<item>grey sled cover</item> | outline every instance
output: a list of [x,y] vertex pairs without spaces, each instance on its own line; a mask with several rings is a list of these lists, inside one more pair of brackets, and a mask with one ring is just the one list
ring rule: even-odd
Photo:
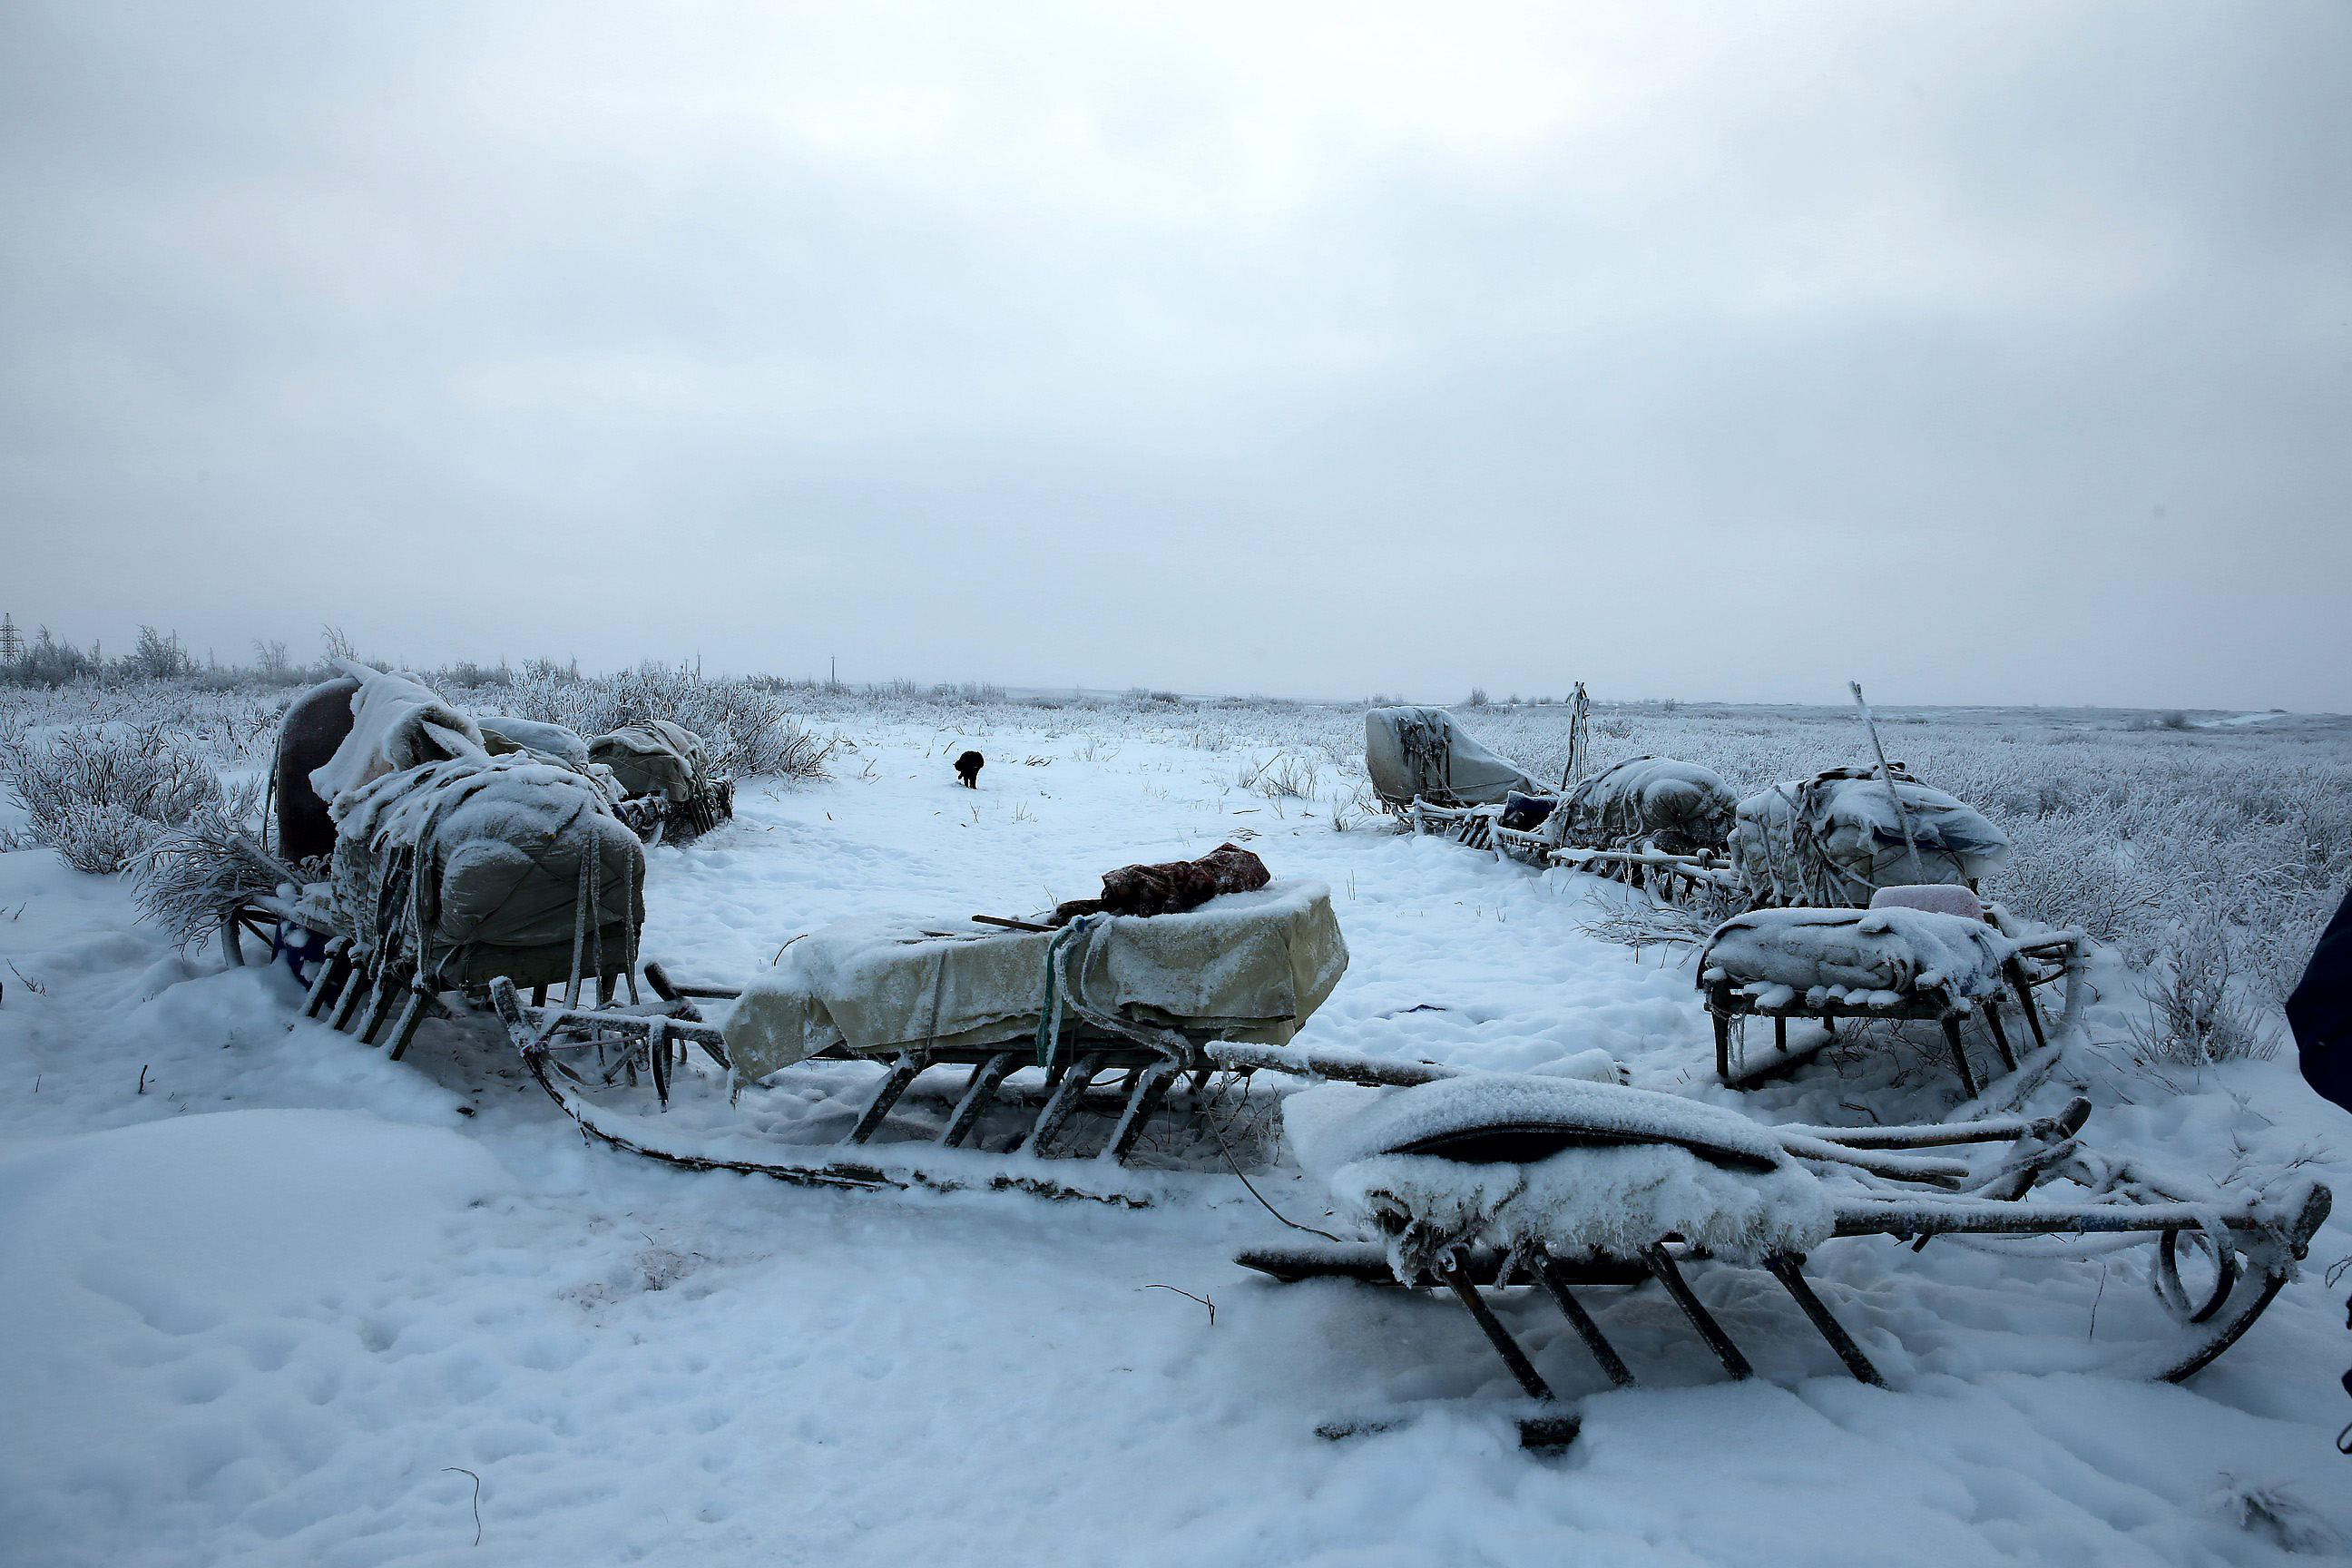
[[[964,921],[867,916],[839,921],[789,942],[778,962],[754,977],[720,1025],[728,1051],[744,1080],[756,1079],[842,1042],[860,1055],[928,1045],[950,1047],[1013,1041],[1034,1031],[1040,1021],[1048,952],[1062,932],[1026,932],[977,925]],[[1325,883],[1299,879],[1213,899],[1195,910],[1149,917],[1107,916],[1076,964],[1081,994],[1091,1007],[1137,1023],[1208,1030],[1223,1039],[1286,1044],[1328,995],[1347,968],[1348,955]]]
[[1384,803],[1402,807],[1417,796],[1433,805],[1460,806],[1500,804],[1513,788],[1534,795],[1542,788],[1519,767],[1468,737],[1450,712],[1443,708],[1405,706],[1370,710],[1366,716],[1366,763],[1374,789]]

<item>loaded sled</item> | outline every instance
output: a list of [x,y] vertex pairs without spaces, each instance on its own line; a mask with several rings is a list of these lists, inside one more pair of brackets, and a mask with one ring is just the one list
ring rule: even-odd
[[[1921,1247],[1938,1236],[2086,1238],[2145,1237],[2154,1293],[2181,1331],[2169,1342],[2136,1348],[2126,1370],[2175,1383],[2192,1375],[2239,1340],[2292,1279],[2333,1201],[2326,1186],[2305,1181],[2252,1201],[2105,1161],[2079,1142],[2090,1104],[2077,1099],[2054,1116],[1864,1129],[1760,1125],[1733,1111],[1647,1090],[1496,1073],[1381,1092],[1330,1086],[1290,1097],[1284,1119],[1303,1166],[1326,1180],[1337,1208],[1361,1226],[1362,1242],[1250,1249],[1235,1261],[1282,1282],[1329,1277],[1445,1293],[1463,1306],[1524,1395],[1513,1410],[1525,1446],[1555,1447],[1574,1439],[1580,1419],[1496,1309],[1516,1296],[1547,1297],[1606,1383],[1626,1389],[1640,1382],[1586,1292],[1658,1286],[1731,1379],[1754,1376],[1754,1364],[1693,1288],[1685,1270],[1697,1263],[1760,1269],[1773,1278],[1854,1379],[1885,1387],[1884,1372],[1860,1337],[1803,1272],[1808,1256],[1841,1237],[1884,1237]],[[1322,1435],[1339,1438],[1398,1424],[1412,1413],[1397,1409],[1326,1424]],[[2060,1177],[2069,1184],[2060,1199],[2037,1191]]]
[[[1299,879],[1221,896],[1191,910],[1155,914],[1076,913],[1061,928],[1000,919],[843,921],[792,941],[773,965],[742,988],[678,984],[656,963],[645,967],[655,998],[635,1005],[548,1005],[526,1001],[516,984],[493,983],[491,1002],[535,1080],[588,1133],[632,1152],[694,1167],[746,1170],[813,1185],[1014,1185],[1061,1195],[1106,1195],[1045,1162],[1090,1161],[1097,1171],[1138,1163],[1153,1169],[1223,1169],[1236,1142],[1202,1117],[1260,1071],[1379,1084],[1430,1082],[1455,1068],[1297,1048],[1289,1043],[1344,973],[1348,956],[1324,884]],[[728,1125],[697,1131],[698,1117],[665,1118],[673,1107],[772,1095],[818,1108],[783,1129],[796,1146],[750,1150]],[[609,1090],[633,1090],[635,1112],[597,1102]]]

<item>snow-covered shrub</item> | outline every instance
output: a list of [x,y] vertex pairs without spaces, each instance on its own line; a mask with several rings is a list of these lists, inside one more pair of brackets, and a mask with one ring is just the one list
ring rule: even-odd
[[37,841],[55,848],[76,868],[93,875],[118,872],[163,836],[226,798],[219,776],[205,761],[159,725],[120,730],[75,729],[41,741],[16,741],[0,758],[16,794],[28,814],[30,833]]
[[47,626],[39,626],[19,658],[0,663],[0,679],[22,686],[55,688],[95,677],[100,669],[97,655],[55,639]]
[[142,915],[169,931],[183,947],[213,935],[231,910],[251,896],[274,892],[281,883],[303,880],[297,872],[263,850],[254,836],[261,805],[258,781],[229,788],[221,799],[201,808],[188,823],[168,829],[130,858]]
[[589,678],[536,662],[490,705],[513,716],[562,724],[590,738],[654,718],[679,724],[702,738],[715,771],[735,776],[822,777],[832,743],[818,742],[771,685],[738,679],[699,679],[686,667],[673,668],[650,661],[619,675]]
[[2164,968],[2147,988],[2152,1009],[2147,1021],[2131,1025],[2132,1044],[2142,1059],[2158,1066],[2206,1066],[2225,1060],[2270,1058],[2276,1051],[2276,1037],[2264,1031],[2255,1012],[2233,988],[2233,944],[2219,920],[2206,915],[2170,943]]
[[1319,780],[1319,771],[1314,760],[1301,752],[1285,751],[1260,763],[1244,763],[1237,772],[1236,784],[1270,800],[1315,799]]

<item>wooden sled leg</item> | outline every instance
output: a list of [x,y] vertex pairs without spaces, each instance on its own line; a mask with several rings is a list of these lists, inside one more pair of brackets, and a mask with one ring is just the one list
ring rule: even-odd
[[927,1052],[908,1051],[900,1055],[866,1108],[843,1142],[851,1144],[864,1144],[882,1124],[890,1110],[929,1063]]
[[2014,959],[2008,966],[2008,978],[2017,996],[2021,1011],[2035,1041],[2036,1048],[2046,1048],[2048,1042],[2031,986],[2020,964]]
[[1045,1157],[1055,1138],[1101,1068],[1102,1051],[1086,1052],[1055,1087],[1023,1145],[1038,1157]]
[[[1532,1398],[1547,1406],[1558,1406],[1558,1397],[1534,1367],[1528,1357],[1486,1304],[1455,1251],[1450,1248],[1435,1260],[1433,1268],[1471,1315],[1522,1389]],[[1580,1418],[1572,1411],[1563,1409],[1518,1421],[1521,1447],[1532,1448],[1562,1447],[1574,1440],[1580,1427]]]
[[373,983],[363,968],[353,963],[349,965],[348,979],[335,1003],[329,1026],[339,1032],[348,1032],[362,1001],[373,994]]
[[412,988],[389,1038],[389,1059],[395,1061],[402,1059],[431,1005],[430,993],[421,988]]
[[1538,1267],[1538,1275],[1543,1286],[1613,1385],[1622,1388],[1637,1386],[1637,1380],[1569,1286],[1566,1270],[1556,1260],[1546,1258]]
[[1874,1386],[1886,1387],[1885,1380],[1804,1279],[1801,1270],[1801,1256],[1781,1254],[1766,1258],[1765,1267],[1780,1280],[1856,1379]]
[[307,995],[304,1010],[304,1016],[317,1018],[332,1003],[352,973],[352,967],[342,944],[339,942],[331,945]]
[[1988,998],[1985,1006],[1985,1017],[1999,1054],[2008,1071],[2014,1072],[2018,1064],[2000,1017],[2000,1006],[1997,998]]
[[1647,1266],[1733,1379],[1741,1380],[1753,1376],[1753,1368],[1726,1331],[1700,1302],[1682,1275],[1675,1260],[1663,1242],[1653,1245],[1645,1258]]
[[1135,1085],[1109,1142],[1098,1158],[1112,1163],[1123,1163],[1180,1071],[1176,1063],[1169,1062],[1155,1066],[1145,1071]]
[[958,1147],[962,1144],[998,1090],[1004,1078],[1014,1068],[1018,1053],[1008,1051],[996,1054],[974,1070],[939,1141],[946,1147]]
[[1957,1016],[1948,1014],[1940,1021],[1966,1099],[1974,1100],[1979,1092],[1979,1088],[1968,1058]]
[[391,1017],[401,993],[406,989],[397,971],[388,966],[384,971],[367,1008],[363,1026],[354,1032],[362,1044],[374,1045],[378,1035]]

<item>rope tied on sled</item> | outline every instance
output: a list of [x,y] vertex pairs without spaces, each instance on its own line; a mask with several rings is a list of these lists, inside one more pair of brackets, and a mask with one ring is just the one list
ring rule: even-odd
[[1063,952],[1108,918],[1101,915],[1081,915],[1055,933],[1047,945],[1044,960],[1044,988],[1039,1005],[1040,1021],[1034,1043],[1037,1067],[1050,1071],[1058,1051],[1062,1014],[1070,986],[1059,977]]

